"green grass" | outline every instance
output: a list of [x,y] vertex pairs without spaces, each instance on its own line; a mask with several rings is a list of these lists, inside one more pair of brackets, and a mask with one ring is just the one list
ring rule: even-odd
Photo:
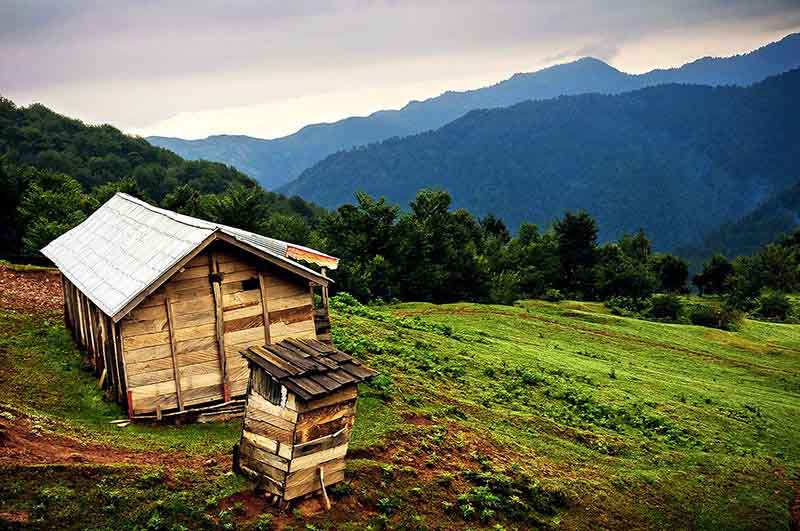
[[228,452],[239,439],[241,422],[237,421],[183,426],[155,427],[132,425],[122,429],[110,424],[111,420],[125,418],[126,414],[118,404],[105,400],[94,376],[82,368],[82,359],[63,323],[63,317],[59,314],[35,316],[0,309],[0,352],[7,353],[0,358],[0,371],[3,375],[3,403],[36,419],[43,428],[99,442],[107,442],[131,449],[178,451],[201,455],[210,455]]
[[551,481],[577,498],[585,511],[568,511],[561,522],[569,527],[592,527],[586,512],[623,514],[644,526],[742,529],[787,527],[793,491],[786,478],[796,477],[800,460],[797,420],[800,416],[800,327],[746,320],[736,333],[685,325],[664,324],[610,315],[601,305],[578,302],[548,303],[528,300],[515,307],[466,304],[402,304],[384,308],[340,307],[334,319],[334,336],[338,345],[355,351],[393,377],[402,394],[418,397],[409,408],[458,422],[515,449],[532,471],[561,470]]
[[[789,510],[800,478],[800,326],[746,320],[736,332],[618,317],[598,303],[521,301],[517,306],[404,304],[371,308],[334,299],[332,310],[334,341],[381,372],[374,384],[361,386],[346,483],[335,489],[333,512],[309,517],[283,515],[287,529],[448,529],[487,528],[789,529]],[[124,416],[118,405],[104,401],[93,377],[85,371],[59,315],[40,317],[5,311],[0,313],[0,407],[32,417],[47,429],[122,447],[152,452],[174,452],[201,458],[226,454],[239,437],[240,422],[172,427],[115,427],[107,421]],[[76,465],[48,467],[8,467],[1,470],[0,511],[26,510],[40,526],[97,528],[245,528],[253,522],[218,514],[227,510],[225,496],[249,492],[244,483],[227,474],[225,467],[171,471],[147,489],[140,477],[154,474],[152,466]],[[91,512],[112,504],[118,520]],[[111,484],[113,503],[103,497]]]

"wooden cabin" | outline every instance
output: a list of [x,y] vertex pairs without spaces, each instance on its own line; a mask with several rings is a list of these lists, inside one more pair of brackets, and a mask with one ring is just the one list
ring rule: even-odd
[[[326,290],[330,282],[324,271],[336,268],[338,259],[308,248],[161,209],[119,192],[82,223],[52,242],[42,251],[62,272],[66,324],[81,347],[87,351],[102,385],[113,398],[125,405],[131,419],[161,419],[168,417],[199,419],[216,414],[241,413],[250,375],[246,360],[238,353],[246,347],[274,343],[290,337],[330,340]],[[310,262],[322,268],[322,274],[299,262]]]
[[243,433],[239,445],[234,451],[234,469],[254,480],[269,493],[286,502],[299,497],[321,491],[327,503],[325,487],[344,480],[345,457],[355,416],[358,383],[370,378],[377,373],[330,345],[315,340],[289,338],[269,345],[249,347],[241,353],[250,363],[250,377],[247,395]]

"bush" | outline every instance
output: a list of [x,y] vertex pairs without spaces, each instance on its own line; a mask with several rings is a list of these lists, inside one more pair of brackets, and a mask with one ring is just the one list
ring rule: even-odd
[[785,294],[777,291],[766,291],[759,299],[757,315],[764,318],[777,321],[785,321],[791,318],[793,312],[793,308],[791,302]]
[[679,321],[682,311],[682,303],[679,297],[673,294],[659,294],[652,297],[650,302],[651,306],[649,312],[650,317],[662,320]]
[[647,307],[647,300],[643,299],[635,299],[630,297],[616,296],[612,296],[605,301],[606,306],[614,315],[633,316],[637,315]]
[[691,323],[695,325],[726,330],[735,330],[739,325],[743,318],[742,312],[730,306],[725,306],[719,309],[716,309],[707,305],[699,304],[693,306],[689,314],[689,319]]
[[560,290],[553,288],[549,288],[551,289],[547,289],[543,296],[543,300],[551,302],[558,302],[564,300],[564,296]]

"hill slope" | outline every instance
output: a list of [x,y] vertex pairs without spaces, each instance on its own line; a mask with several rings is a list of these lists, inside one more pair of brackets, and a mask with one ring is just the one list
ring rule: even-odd
[[405,205],[420,187],[442,187],[452,194],[455,207],[464,207],[478,215],[495,213],[513,227],[524,221],[545,225],[568,209],[586,209],[599,221],[602,241],[642,227],[661,250],[699,241],[709,231],[748,212],[766,198],[795,182],[798,176],[793,154],[800,150],[800,101],[795,97],[800,89],[800,69],[747,88],[666,85],[613,96],[593,94],[522,103],[508,108],[474,111],[434,132],[384,142],[332,155],[280,190],[332,208],[349,200],[357,189]]
[[[142,138],[127,135],[108,125],[92,126],[59,114],[40,104],[19,108],[11,101],[0,96],[0,254],[18,255],[23,234],[32,224],[16,215],[32,178],[28,173],[32,168],[61,173],[77,180],[83,192],[91,192],[103,186],[134,182],[137,190],[127,190],[153,202],[161,202],[166,195],[180,190],[186,203],[176,205],[182,207],[192,202],[200,203],[209,198],[200,194],[218,194],[241,188],[258,196],[257,206],[273,214],[295,215],[310,220],[322,215],[323,210],[298,198],[289,199],[274,193],[263,191],[255,181],[235,168],[215,162],[201,161],[187,161],[165,149],[152,146]],[[38,212],[55,223],[62,213],[70,218],[71,227],[83,218],[74,219],[73,211],[63,212],[67,205],[49,205]],[[57,196],[68,197],[63,185],[54,185],[57,189],[51,191]],[[74,211],[90,207],[79,201],[70,203]],[[254,217],[254,208],[249,205],[239,209]]]
[[7,519],[27,520],[34,528],[193,529],[249,529],[261,513],[273,513],[276,529],[428,529],[432,531],[479,529],[791,529],[789,509],[794,495],[792,478],[800,471],[800,446],[795,427],[800,408],[797,355],[800,350],[799,326],[747,321],[737,333],[610,316],[600,304],[524,302],[519,306],[405,304],[387,307],[356,306],[332,300],[333,331],[337,345],[379,370],[383,376],[371,387],[361,386],[344,484],[329,491],[335,504],[330,512],[320,512],[316,499],[282,515],[245,481],[231,474],[231,449],[241,435],[241,421],[175,426],[132,425],[122,429],[108,422],[126,415],[119,405],[104,401],[94,379],[80,368],[81,354],[71,341],[59,313],[32,314],[0,308],[0,526],[18,528]]
[[638,75],[624,73],[596,59],[587,58],[529,73],[520,73],[492,86],[463,92],[450,92],[422,101],[412,101],[400,110],[383,110],[364,117],[352,117],[332,123],[310,125],[289,136],[271,140],[231,135],[219,135],[197,140],[153,136],[147,138],[151,143],[171,150],[188,159],[207,159],[231,164],[255,178],[269,189],[282,185],[331,153],[397,136],[405,136],[440,127],[474,109],[502,107],[530,99],[544,99],[563,95],[595,92],[618,93],[663,83],[689,83],[713,85],[747,85],[800,66],[800,34],[794,34],[750,53],[728,58],[704,58],[678,68],[654,71]]
[[699,264],[714,254],[719,253],[731,258],[743,255],[752,255],[763,246],[775,241],[779,235],[791,233],[795,228],[800,227],[800,181],[785,190],[771,197],[751,212],[737,221],[726,224],[709,234],[700,245],[679,250],[678,254],[685,257],[695,264]]

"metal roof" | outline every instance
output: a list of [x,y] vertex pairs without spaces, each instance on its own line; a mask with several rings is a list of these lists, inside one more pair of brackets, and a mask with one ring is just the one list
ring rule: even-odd
[[363,365],[349,355],[330,345],[311,339],[288,338],[278,343],[252,347],[241,351],[241,355],[267,372],[269,375],[303,400],[308,401],[337,391],[345,386],[359,383],[376,375],[375,371]]
[[290,259],[295,249],[305,260],[314,261],[318,256],[320,264],[333,268],[339,259],[311,249],[227,226],[162,209],[123,193],[117,193],[82,223],[54,240],[42,250],[43,254],[57,265],[62,273],[106,314],[119,320],[118,314],[133,300],[216,232],[224,234],[256,250],[271,256],[318,279],[329,280],[324,276]]

